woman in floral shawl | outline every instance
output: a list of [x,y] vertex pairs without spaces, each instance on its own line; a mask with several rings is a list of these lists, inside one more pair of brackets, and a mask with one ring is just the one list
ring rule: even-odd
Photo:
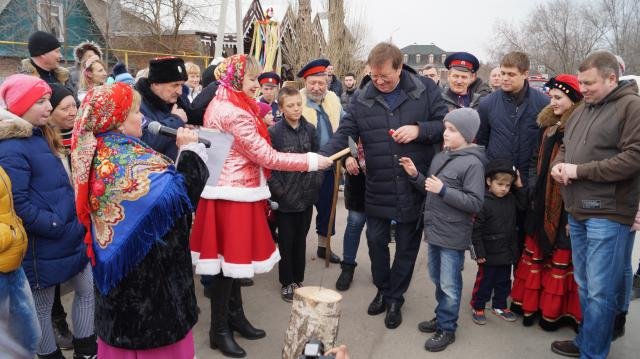
[[208,106],[204,116],[204,127],[214,129],[233,135],[233,143],[223,165],[219,179],[215,185],[207,185],[202,193],[196,214],[191,242],[193,260],[198,274],[214,275],[211,308],[210,346],[221,351],[225,356],[243,357],[247,354],[234,340],[232,330],[236,330],[247,339],[258,339],[265,336],[265,332],[253,327],[244,316],[239,282],[233,278],[251,278],[255,274],[269,271],[278,261],[280,257],[271,236],[267,221],[264,201],[271,196],[266,182],[270,169],[285,171],[312,171],[329,167],[333,162],[327,158],[314,153],[298,154],[277,152],[271,147],[267,127],[259,117],[258,105],[253,97],[259,87],[257,77],[261,70],[254,57],[243,55],[234,55],[223,62],[216,69],[220,84],[215,97]]
[[574,109],[580,104],[582,97],[576,75],[561,74],[549,80],[545,86],[549,88],[551,103],[538,114],[537,122],[541,128],[540,146],[532,161],[529,189],[532,201],[526,222],[527,232],[525,239],[525,247],[515,273],[512,293],[512,310],[522,314],[524,326],[532,325],[536,317],[540,316],[539,325],[546,330],[554,330],[563,325],[577,326],[581,319],[581,313],[577,288],[573,273],[567,217],[560,191],[560,184],[551,177],[550,164],[562,143],[565,127]]
[[188,241],[192,211],[209,174],[203,161],[206,157],[203,145],[197,143],[197,133],[187,129],[179,129],[176,144],[181,149],[177,168],[170,159],[158,153],[140,141],[141,132],[140,95],[126,84],[117,83],[91,89],[79,112],[72,139],[72,164],[77,202],[78,217],[87,230],[85,241],[92,264],[96,287],[95,324],[98,337],[98,358],[193,358],[195,350],[191,330],[197,320],[197,311]]

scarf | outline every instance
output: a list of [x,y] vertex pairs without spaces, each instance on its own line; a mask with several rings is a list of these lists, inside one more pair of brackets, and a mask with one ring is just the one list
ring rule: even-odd
[[538,124],[544,128],[543,133],[540,138],[540,144],[537,162],[537,177],[534,195],[534,205],[535,230],[540,247],[545,254],[549,255],[555,246],[558,239],[564,237],[564,227],[566,220],[564,213],[564,207],[560,189],[561,185],[550,176],[550,164],[557,154],[562,143],[565,127],[570,116],[578,104],[574,104],[560,116],[555,115],[550,105],[541,111],[537,119]]
[[79,111],[72,137],[72,163],[77,213],[80,221],[86,228],[85,242],[87,246],[87,253],[93,265],[94,280],[101,293],[105,295],[142,261],[154,244],[163,243],[162,238],[173,226],[175,221],[192,210],[181,175],[177,173],[171,160],[149,147],[138,139],[113,131],[126,120],[132,104],[133,94],[132,88],[122,82],[91,89]]
[[[271,141],[266,124],[261,119],[259,115],[259,107],[257,101],[242,91],[242,85],[245,75],[247,55],[242,54],[240,55],[234,55],[224,60],[215,70],[220,84],[215,96],[229,101],[237,107],[251,114],[254,120],[258,134],[271,146]],[[263,173],[267,179],[270,175],[270,170],[263,167]]]

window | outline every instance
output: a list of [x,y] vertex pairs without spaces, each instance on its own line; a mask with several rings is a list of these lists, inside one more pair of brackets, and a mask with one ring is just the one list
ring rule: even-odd
[[408,54],[404,54],[403,57],[404,64],[405,63],[409,62],[408,61]]
[[434,56],[433,54],[429,54],[428,59],[429,64],[433,64],[434,60]]
[[63,6],[61,2],[49,0],[39,0],[38,3],[37,25],[39,30],[53,33],[57,37],[60,42],[64,42],[64,29]]
[[441,56],[441,62],[443,65],[445,61],[447,56],[444,52]]
[[419,64],[420,64],[421,60],[421,56],[420,54],[416,54],[416,63]]

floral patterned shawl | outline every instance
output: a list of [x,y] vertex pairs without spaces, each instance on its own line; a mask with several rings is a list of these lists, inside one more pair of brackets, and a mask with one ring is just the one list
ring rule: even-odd
[[87,245],[87,253],[93,264],[94,280],[101,293],[106,294],[145,257],[154,244],[162,242],[162,237],[173,227],[175,220],[192,211],[191,205],[187,196],[182,176],[177,173],[171,160],[155,151],[136,138],[113,131],[126,120],[132,104],[134,90],[123,82],[94,88],[90,90],[78,113],[72,139],[72,167],[78,217],[87,230],[85,241]]

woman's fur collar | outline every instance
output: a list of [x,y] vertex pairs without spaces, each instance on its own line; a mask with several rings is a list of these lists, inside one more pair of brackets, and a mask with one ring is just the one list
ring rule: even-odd
[[0,108],[0,140],[8,139],[13,138],[30,137],[32,133],[33,126],[25,120],[15,115],[4,108]]
[[580,102],[575,103],[560,116],[554,114],[553,110],[550,104],[545,107],[537,116],[537,121],[538,125],[542,128],[548,128],[546,127],[556,126],[556,128],[564,129],[565,126],[574,109],[582,103]]

